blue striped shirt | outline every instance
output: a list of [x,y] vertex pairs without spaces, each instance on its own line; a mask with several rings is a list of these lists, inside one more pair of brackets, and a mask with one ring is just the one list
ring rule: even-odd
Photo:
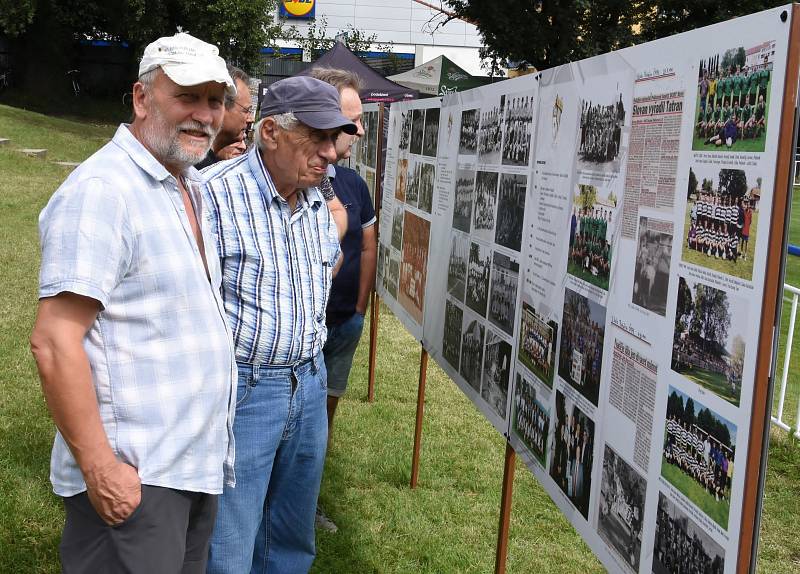
[[333,267],[339,257],[340,249],[335,222],[317,188],[299,190],[294,211],[278,193],[255,145],[247,154],[230,161],[217,163],[203,171],[203,191],[213,232],[216,236],[222,271],[222,294],[233,336],[237,361],[262,365],[291,365],[311,358],[321,351],[326,339],[325,310],[330,288]]

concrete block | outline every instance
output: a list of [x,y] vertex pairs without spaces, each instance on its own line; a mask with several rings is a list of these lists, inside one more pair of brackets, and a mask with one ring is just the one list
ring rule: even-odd
[[41,159],[45,159],[47,154],[47,149],[25,148],[17,150],[22,153],[31,157],[35,157]]

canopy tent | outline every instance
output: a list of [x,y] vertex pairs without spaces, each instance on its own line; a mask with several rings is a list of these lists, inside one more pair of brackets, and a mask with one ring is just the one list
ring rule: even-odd
[[365,87],[360,93],[362,102],[392,102],[416,99],[420,95],[416,89],[410,89],[385,78],[362,61],[340,41],[336,45],[315,61],[311,67],[296,75],[308,75],[313,68],[320,66],[344,69],[354,72],[363,80]]
[[472,76],[443,55],[424,63],[409,71],[394,75],[387,78],[409,88],[416,89],[422,94],[437,96],[452,92],[461,91],[481,86],[488,82],[483,78]]

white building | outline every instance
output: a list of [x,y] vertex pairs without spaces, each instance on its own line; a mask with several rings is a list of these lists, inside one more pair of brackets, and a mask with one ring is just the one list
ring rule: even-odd
[[[475,26],[455,18],[444,25],[440,25],[447,17],[442,13],[412,0],[285,0],[289,7],[302,12],[312,4],[318,26],[324,16],[327,22],[326,35],[331,38],[341,32],[347,32],[348,24],[368,37],[375,33],[377,43],[391,43],[393,53],[414,55],[414,66],[419,65],[443,54],[472,75],[486,75],[487,71],[481,68],[481,62],[478,52],[482,45],[480,35]],[[309,20],[293,19],[283,19],[284,24],[296,26],[301,35],[305,35],[309,26]],[[424,0],[429,4],[447,9],[439,0]],[[297,47],[292,42],[281,42],[282,47]]]

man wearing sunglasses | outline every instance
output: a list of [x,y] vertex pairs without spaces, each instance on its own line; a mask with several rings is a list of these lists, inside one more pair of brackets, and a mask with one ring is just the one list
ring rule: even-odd
[[228,70],[236,85],[236,96],[225,96],[225,110],[222,126],[212,145],[206,157],[195,166],[198,170],[207,167],[224,159],[219,154],[222,149],[232,144],[244,141],[247,127],[254,121],[254,113],[249,86],[249,78],[247,74],[238,68],[228,65]]

